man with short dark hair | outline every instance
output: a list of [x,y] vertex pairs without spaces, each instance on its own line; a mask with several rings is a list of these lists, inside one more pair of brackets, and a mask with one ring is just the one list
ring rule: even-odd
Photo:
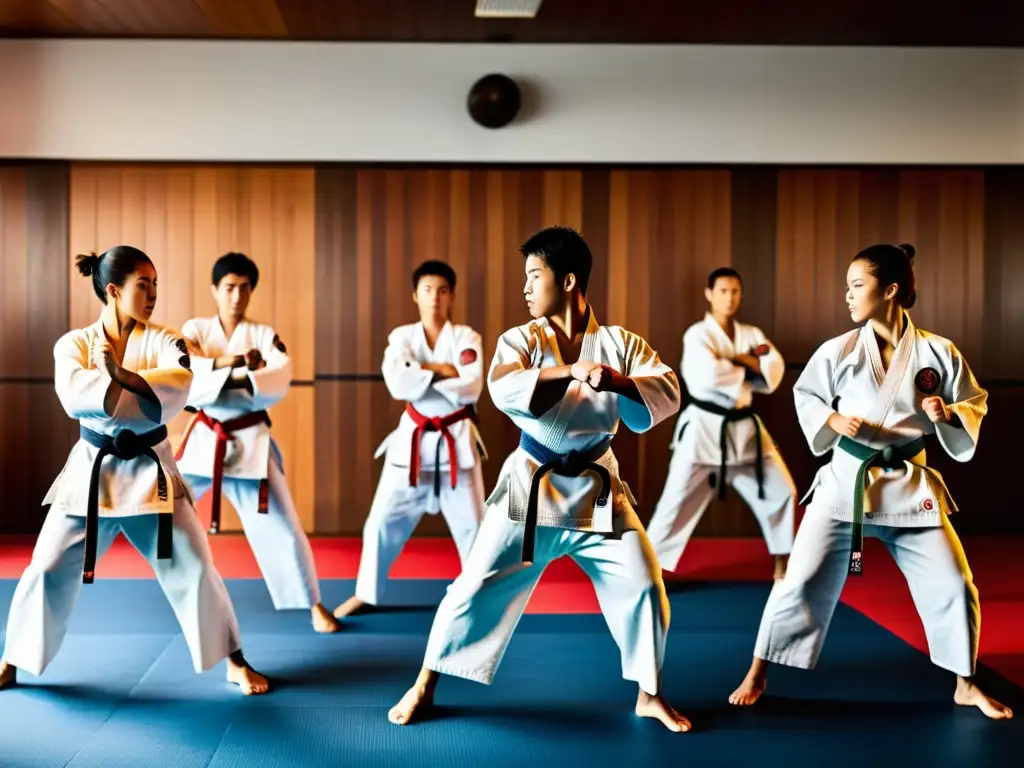
[[665,486],[646,530],[664,570],[674,571],[696,526],[715,495],[724,499],[726,485],[732,485],[754,512],[774,560],[774,579],[783,578],[794,538],[794,484],[774,442],[751,407],[753,392],[771,394],[781,384],[786,365],[780,353],[757,327],[736,321],[742,297],[742,279],[736,270],[724,266],[711,272],[704,293],[710,307],[704,318],[684,333],[681,372],[691,401],[679,416],[671,448],[673,453]]
[[439,606],[428,641],[424,664],[416,683],[389,712],[390,722],[405,725],[429,710],[440,673],[490,684],[531,594],[549,562],[570,555],[592,579],[604,615],[620,651],[623,677],[639,684],[635,714],[656,719],[675,732],[690,730],[690,723],[667,703],[661,692],[661,671],[670,611],[661,574],[609,445],[621,422],[634,432],[644,432],[679,410],[679,386],[676,377],[642,338],[621,328],[600,325],[585,295],[592,264],[591,250],[576,231],[560,227],[542,230],[520,247],[525,261],[525,298],[532,320],[500,336],[487,379],[492,402],[522,430],[519,447],[506,459],[472,552]]
[[231,252],[218,259],[212,270],[212,294],[218,306],[218,315],[187,320],[181,331],[191,348],[194,378],[187,403],[197,412],[184,432],[178,451],[178,466],[197,498],[213,490],[211,533],[219,532],[222,488],[236,509],[276,609],[310,609],[315,632],[335,633],[340,625],[322,603],[312,550],[294,506],[284,473],[282,456],[271,434],[268,410],[285,397],[291,384],[292,366],[285,344],[271,326],[251,321],[245,314],[260,275],[256,264],[244,254]]
[[335,609],[334,615],[340,619],[368,605],[378,605],[385,590],[389,571],[425,512],[443,514],[463,563],[473,543],[485,508],[481,461],[485,454],[477,428],[475,406],[483,388],[482,343],[480,335],[470,327],[451,323],[450,316],[456,282],[455,270],[442,261],[426,261],[412,273],[413,297],[420,314],[420,322],[397,327],[390,333],[381,369],[391,397],[407,404],[398,425],[377,450],[375,458],[386,452],[385,461],[363,533],[363,544],[355,594]]

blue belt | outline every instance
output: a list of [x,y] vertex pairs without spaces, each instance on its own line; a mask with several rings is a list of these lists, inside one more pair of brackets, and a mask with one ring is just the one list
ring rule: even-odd
[[612,438],[608,437],[593,447],[583,451],[571,451],[565,454],[556,453],[523,432],[518,446],[540,464],[532,477],[526,516],[521,558],[523,563],[529,565],[533,563],[537,522],[540,483],[545,476],[552,473],[560,476],[577,477],[586,471],[592,471],[598,474],[602,482],[602,489],[595,503],[595,507],[605,507],[611,492],[611,478],[609,470],[596,462],[609,450]]

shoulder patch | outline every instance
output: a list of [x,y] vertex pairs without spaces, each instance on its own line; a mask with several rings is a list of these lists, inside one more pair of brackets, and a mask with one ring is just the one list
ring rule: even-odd
[[917,372],[915,379],[915,385],[919,391],[926,395],[932,395],[939,389],[941,382],[941,377],[939,373],[936,369],[930,367],[926,367]]
[[287,349],[284,343],[280,338],[278,334],[275,334],[273,340],[273,346],[279,351],[284,354],[287,354]]
[[475,349],[471,348],[468,348],[461,351],[459,359],[461,365],[465,366],[474,363],[477,359],[477,354]]
[[757,345],[753,351],[753,355],[757,357],[761,357],[769,354],[770,350],[770,346],[767,344],[761,344]]

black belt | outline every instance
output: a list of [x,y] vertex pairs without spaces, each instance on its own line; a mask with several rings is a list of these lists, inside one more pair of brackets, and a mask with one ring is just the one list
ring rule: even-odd
[[550,473],[568,477],[577,477],[586,471],[592,471],[598,474],[602,482],[602,489],[595,503],[595,507],[605,507],[611,492],[611,478],[609,470],[602,465],[596,463],[609,449],[611,441],[610,437],[590,449],[581,452],[571,451],[565,454],[560,454],[550,450],[524,432],[521,435],[519,447],[541,464],[532,477],[526,516],[521,561],[529,566],[533,562],[538,510],[538,499],[541,480]]
[[753,420],[756,428],[756,449],[755,470],[758,487],[758,498],[763,500],[765,496],[764,491],[764,470],[762,436],[762,424],[752,407],[733,409],[724,407],[712,402],[690,398],[690,403],[702,410],[723,417],[721,425],[719,438],[720,452],[720,465],[716,485],[719,499],[724,499],[726,488],[726,475],[727,469],[726,458],[728,442],[728,424],[748,419]]
[[[144,455],[156,463],[158,474],[158,492],[160,501],[166,502],[168,497],[168,485],[160,460],[153,448],[167,439],[168,431],[165,425],[140,435],[124,428],[112,437],[80,426],[80,437],[99,450],[94,460],[91,472],[86,517],[85,558],[83,570],[83,583],[93,583],[96,562],[99,514],[99,479],[103,459],[110,455],[120,460],[131,460]],[[172,514],[160,513],[158,525],[157,559],[170,559],[172,555]]]

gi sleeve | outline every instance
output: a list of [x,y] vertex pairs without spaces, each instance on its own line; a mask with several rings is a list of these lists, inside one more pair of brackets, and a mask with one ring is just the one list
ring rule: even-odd
[[679,411],[681,398],[679,381],[674,371],[661,361],[656,351],[641,337],[623,330],[624,354],[624,369],[622,373],[633,381],[643,402],[639,402],[619,394],[619,415],[624,425],[633,432],[643,433]]
[[494,405],[502,412],[511,417],[534,418],[530,406],[540,375],[540,367],[531,363],[534,354],[540,360],[540,342],[537,334],[527,335],[519,328],[508,331],[498,338],[494,356],[490,365],[487,380],[488,391]]
[[943,376],[942,396],[951,411],[951,415],[959,418],[959,424],[939,423],[935,425],[937,438],[946,452],[958,462],[967,462],[974,456],[979,435],[981,422],[987,413],[987,391],[980,387],[966,361],[955,346],[950,344],[948,356],[943,362],[947,368]]
[[187,405],[198,409],[213,405],[220,396],[228,379],[232,372],[231,368],[214,369],[215,357],[206,356],[199,327],[193,320],[189,320],[182,327],[181,332],[189,347],[191,366],[193,377]]
[[154,423],[165,424],[181,412],[186,405],[193,376],[188,348],[184,338],[165,330],[154,343],[158,346],[156,367],[135,372],[148,384],[158,403],[158,410],[154,408],[155,404],[147,398],[125,389],[121,393],[113,417],[116,422],[132,429],[153,428]]
[[258,349],[266,365],[255,371],[247,370],[247,374],[252,386],[252,397],[254,410],[265,410],[275,405],[285,397],[290,387],[293,373],[293,366],[284,343],[278,334],[271,329],[267,329],[262,332],[262,336]]
[[433,384],[434,389],[443,396],[455,407],[475,404],[479,398],[483,388],[483,355],[482,340],[478,332],[466,329],[457,340],[454,366],[459,373],[458,377],[440,380]]
[[54,377],[56,393],[65,411],[70,418],[77,420],[87,419],[98,420],[108,419],[111,415],[104,411],[104,402],[108,391],[113,382],[104,370],[92,367],[90,359],[90,345],[88,336],[80,331],[73,331],[60,338],[54,346],[55,373]]
[[785,362],[780,352],[774,345],[763,333],[760,329],[755,328],[755,338],[759,346],[767,347],[767,353],[759,356],[760,368],[760,375],[754,377],[751,383],[754,391],[763,394],[771,394],[775,392],[782,382],[785,371]]
[[683,353],[680,367],[683,379],[690,393],[716,391],[734,400],[738,399],[742,392],[747,370],[727,359],[720,358],[706,333],[699,326],[683,335]]
[[415,402],[425,395],[433,380],[433,372],[423,369],[413,353],[405,328],[396,328],[389,335],[382,363],[382,371],[387,388],[393,399],[408,402]]

